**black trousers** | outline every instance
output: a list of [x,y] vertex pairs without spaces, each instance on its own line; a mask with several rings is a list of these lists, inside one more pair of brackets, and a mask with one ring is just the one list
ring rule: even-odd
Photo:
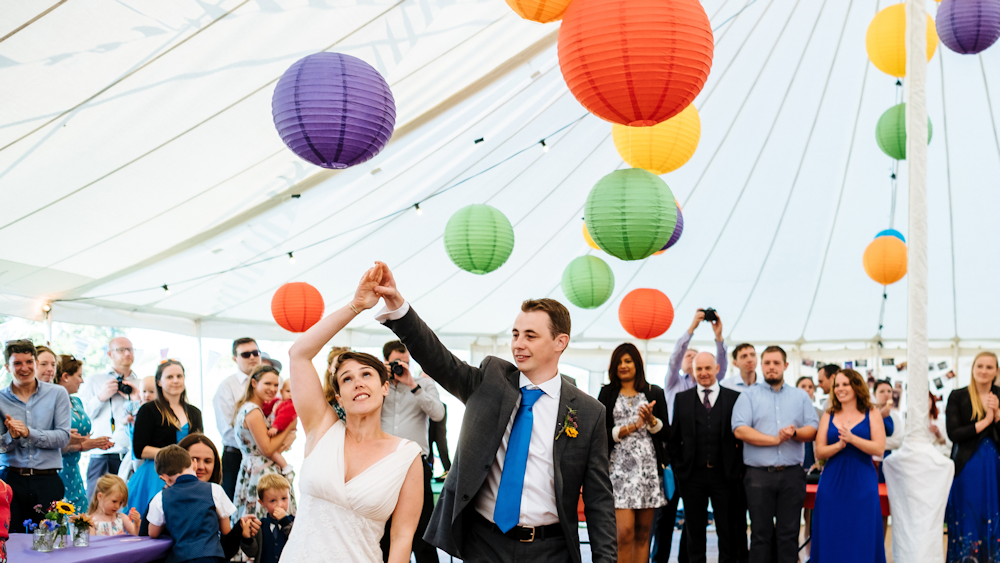
[[235,490],[242,459],[242,454],[239,449],[227,446],[224,449],[222,457],[222,486],[228,497],[232,500],[235,494]]
[[61,479],[57,474],[24,476],[9,470],[5,468],[0,474],[0,478],[12,488],[12,499],[10,510],[11,517],[9,533],[25,533],[24,520],[30,519],[37,524],[43,519],[43,515],[34,510],[35,505],[42,505],[45,510],[51,502],[63,499],[65,491],[64,485]]
[[[433,509],[433,494],[431,486],[432,469],[426,456],[422,456],[424,480],[424,500],[419,522],[412,543],[411,550],[415,557],[417,563],[439,563],[438,553],[435,547],[424,541],[423,536],[429,522]],[[391,539],[390,535],[392,519],[390,518],[386,523],[384,533],[380,543],[383,555],[383,561],[387,562],[390,553]]]
[[[429,450],[433,455],[433,447],[437,444],[438,455],[441,461],[444,471],[450,471],[451,463],[447,441],[446,418],[438,422],[430,421],[428,430],[429,444]],[[433,467],[433,459],[432,455],[430,461]]]
[[732,536],[735,529],[732,522],[733,510],[732,495],[735,489],[721,468],[701,468],[694,470],[688,478],[681,483],[681,491],[685,509],[685,523],[684,530],[687,535],[687,546],[690,563],[705,563],[707,547],[706,532],[709,499],[711,500],[718,539],[719,563],[736,563],[737,547]]
[[[670,555],[678,505],[681,498],[680,485],[675,473],[675,494],[666,506],[657,509],[655,514],[652,534],[653,544],[651,551],[651,559],[653,563],[668,563]],[[682,530],[678,556],[678,563],[688,563],[687,533],[686,528]]]
[[504,536],[497,527],[477,514],[473,505],[469,505],[465,511],[475,513],[465,520],[465,537],[463,543],[463,562],[468,563],[569,563],[572,562],[565,537],[559,536],[526,543]]
[[746,491],[742,475],[740,478],[730,482],[733,488],[731,499],[732,515],[730,519],[733,528],[732,539],[736,548],[736,560],[740,563],[748,563],[749,559],[749,552],[747,538],[747,512],[748,512]]
[[122,454],[99,454],[91,456],[88,466],[87,479],[87,494],[88,498],[93,496],[97,481],[104,475],[109,473],[117,475],[119,471],[122,459]]
[[744,480],[751,519],[751,543],[749,559],[751,563],[769,563],[773,560],[772,553],[772,534],[775,541],[778,563],[798,563],[798,537],[801,510],[806,496],[806,478],[801,466],[790,466],[781,471],[769,471],[765,468],[748,467]]

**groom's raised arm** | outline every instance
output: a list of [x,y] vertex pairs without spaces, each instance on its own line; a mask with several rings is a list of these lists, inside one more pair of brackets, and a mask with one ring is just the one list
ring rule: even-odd
[[387,266],[381,263],[376,263],[382,265],[382,281],[376,292],[382,296],[387,309],[377,314],[376,319],[394,332],[410,353],[411,357],[419,363],[425,373],[450,393],[465,403],[482,381],[483,375],[480,369],[469,365],[459,359],[444,346],[433,332],[402,297],[395,286],[395,282]]

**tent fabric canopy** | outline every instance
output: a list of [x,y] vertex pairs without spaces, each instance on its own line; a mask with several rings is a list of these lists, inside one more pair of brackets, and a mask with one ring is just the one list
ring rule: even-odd
[[[663,176],[685,211],[684,238],[663,255],[626,263],[588,247],[581,235],[584,201],[598,179],[623,165],[611,139],[611,125],[587,113],[566,89],[555,54],[558,25],[524,22],[499,0],[219,0],[137,4],[97,0],[62,5],[34,21],[50,4],[24,1],[4,10],[0,46],[0,191],[6,213],[0,218],[0,313],[39,319],[47,301],[57,321],[115,324],[225,337],[248,330],[267,338],[293,338],[271,320],[270,297],[283,282],[305,281],[320,289],[329,310],[347,303],[362,272],[376,259],[389,263],[404,295],[433,328],[449,338],[505,337],[523,298],[549,296],[568,303],[559,285],[563,270],[574,258],[591,252],[611,265],[616,284],[611,300],[593,311],[571,307],[574,340],[612,343],[630,338],[617,321],[620,299],[634,288],[655,287],[670,297],[678,317],[660,341],[676,340],[698,306],[718,309],[728,340],[798,343],[871,342],[882,323],[884,339],[906,339],[906,278],[888,288],[883,317],[883,288],[865,276],[861,254],[877,232],[893,227],[906,236],[906,172],[878,149],[874,132],[880,114],[903,99],[894,79],[873,68],[864,50],[867,25],[890,1],[703,0],[717,41],[712,73],[695,103],[703,124],[700,145],[686,166]],[[998,271],[996,209],[1000,208],[1000,148],[993,108],[1000,112],[1000,50],[994,48],[972,57],[940,48],[928,65],[928,112],[936,132],[928,151],[930,340],[1000,340],[1000,301],[991,297]],[[297,59],[323,49],[346,53],[367,61],[388,80],[397,104],[396,133],[381,154],[360,166],[340,171],[323,170],[300,160],[282,145],[271,119],[271,96],[278,77]],[[504,212],[515,230],[515,249],[503,267],[483,277],[461,271],[447,258],[443,228],[454,211],[473,203],[488,204]],[[371,315],[361,315],[350,327],[357,335],[385,335]]]

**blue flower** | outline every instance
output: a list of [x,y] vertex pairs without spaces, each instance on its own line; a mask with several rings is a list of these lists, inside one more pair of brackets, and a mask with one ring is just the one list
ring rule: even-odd
[[29,532],[33,532],[37,527],[37,525],[30,519],[26,519],[22,524]]

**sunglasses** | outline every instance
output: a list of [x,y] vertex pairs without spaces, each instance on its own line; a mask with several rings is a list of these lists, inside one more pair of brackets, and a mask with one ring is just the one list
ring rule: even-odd
[[251,357],[257,357],[261,354],[259,350],[254,350],[252,351],[247,351],[239,353],[240,356],[245,359],[249,359]]

